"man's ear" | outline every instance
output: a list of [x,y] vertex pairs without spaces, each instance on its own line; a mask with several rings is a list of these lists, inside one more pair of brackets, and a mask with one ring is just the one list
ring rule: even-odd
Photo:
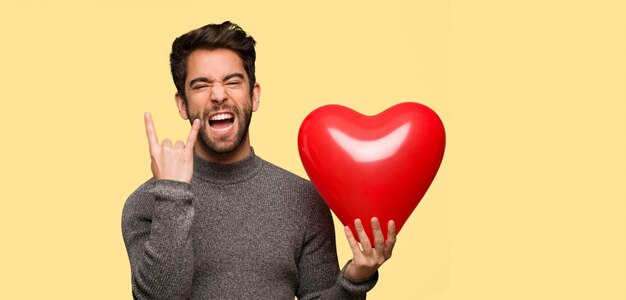
[[175,95],[175,101],[180,115],[183,119],[188,120],[189,118],[186,108],[186,102],[181,95],[177,92]]
[[259,83],[257,81],[254,85],[252,96],[252,111],[255,112],[258,110],[260,103],[260,99],[261,87]]

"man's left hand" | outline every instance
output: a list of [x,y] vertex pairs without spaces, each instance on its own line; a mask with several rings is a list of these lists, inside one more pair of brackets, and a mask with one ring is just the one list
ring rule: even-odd
[[391,257],[393,248],[396,241],[396,227],[393,221],[388,221],[388,237],[385,242],[379,220],[375,217],[371,219],[371,226],[374,238],[374,246],[373,248],[366,234],[360,219],[356,219],[354,223],[357,234],[361,243],[361,248],[354,237],[353,233],[349,227],[345,226],[344,230],[353,254],[353,259],[349,265],[345,269],[344,274],[353,281],[360,281],[366,279],[374,274],[383,263]]

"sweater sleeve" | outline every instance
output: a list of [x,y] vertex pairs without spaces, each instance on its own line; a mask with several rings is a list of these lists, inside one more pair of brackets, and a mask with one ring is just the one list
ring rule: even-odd
[[330,299],[334,300],[344,299],[348,300],[365,299],[367,292],[373,288],[378,279],[378,272],[363,281],[353,282],[344,275],[345,266],[351,262],[346,263],[343,269],[339,271],[336,249],[334,226],[330,210],[318,195],[313,202],[309,214],[309,224],[307,228],[302,254],[298,265],[299,275],[299,285],[297,296],[299,300],[312,299]]
[[194,214],[192,203],[193,197],[190,184],[169,180],[151,180],[143,185],[129,197],[124,207],[122,218],[122,231],[131,266],[132,280],[132,291],[134,299],[185,299],[190,297],[193,275],[193,254],[191,230]]

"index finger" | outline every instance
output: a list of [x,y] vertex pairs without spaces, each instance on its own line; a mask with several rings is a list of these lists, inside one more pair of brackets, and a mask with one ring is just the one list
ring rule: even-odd
[[155,129],[153,123],[151,115],[149,112],[146,112],[144,116],[146,131],[147,136],[150,148],[155,148],[159,146],[159,145]]
[[348,241],[350,247],[353,253],[355,259],[358,256],[362,256],[361,248],[359,246],[351,230],[348,226],[344,226],[344,232]]

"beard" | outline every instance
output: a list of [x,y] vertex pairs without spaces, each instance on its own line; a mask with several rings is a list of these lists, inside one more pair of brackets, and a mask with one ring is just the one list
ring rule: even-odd
[[[201,122],[201,126],[199,132],[199,137],[198,141],[203,148],[209,152],[216,155],[222,155],[234,152],[241,144],[247,135],[252,115],[252,105],[247,105],[243,107],[243,111],[236,106],[225,104],[224,105],[214,106],[210,109],[205,111],[200,115],[195,116],[189,120],[192,124],[195,118],[199,118]],[[233,112],[237,124],[235,124],[235,130],[233,138],[225,136],[214,138],[210,136],[209,119],[208,121],[209,115],[222,110],[227,110]]]

